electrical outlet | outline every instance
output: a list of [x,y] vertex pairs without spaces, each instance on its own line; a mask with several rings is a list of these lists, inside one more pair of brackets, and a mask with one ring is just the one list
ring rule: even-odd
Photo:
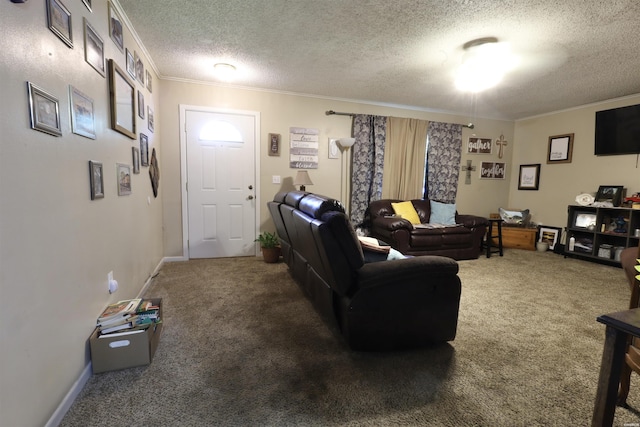
[[273,175],[272,178],[272,183],[275,184],[280,184],[281,182],[281,177],[278,175]]
[[110,294],[111,294],[117,291],[118,287],[118,283],[117,281],[113,279],[113,271],[110,271],[108,274],[108,290]]

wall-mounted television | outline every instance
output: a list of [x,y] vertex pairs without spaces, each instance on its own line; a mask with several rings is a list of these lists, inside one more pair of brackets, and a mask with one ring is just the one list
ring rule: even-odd
[[640,104],[630,106],[600,111],[596,111],[595,124],[595,155],[611,155],[634,154],[640,153]]

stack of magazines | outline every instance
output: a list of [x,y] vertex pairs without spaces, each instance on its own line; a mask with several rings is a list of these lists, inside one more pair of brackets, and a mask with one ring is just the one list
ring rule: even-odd
[[135,298],[137,299],[124,300],[108,305],[97,320],[97,327],[99,331],[99,337],[108,336],[124,335],[142,332],[150,326],[161,322],[160,315],[160,307],[156,305],[150,300]]

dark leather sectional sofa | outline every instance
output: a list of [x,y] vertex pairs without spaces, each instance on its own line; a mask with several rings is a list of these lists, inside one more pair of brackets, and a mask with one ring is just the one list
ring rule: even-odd
[[[480,253],[482,241],[489,223],[486,218],[472,215],[455,214],[456,226],[439,228],[415,228],[408,220],[398,217],[393,217],[394,213],[392,203],[402,202],[399,200],[385,199],[370,202],[369,211],[371,219],[371,235],[386,242],[399,251],[406,255],[439,255],[449,257],[456,260],[477,259]],[[419,217],[422,224],[428,224],[431,212],[429,199],[416,199],[411,201]]]
[[428,344],[453,340],[456,334],[461,285],[457,272],[458,264],[450,258],[430,256],[366,263],[360,243],[339,201],[315,194],[295,191],[278,193],[268,206],[281,241],[283,256],[295,281],[299,284],[320,314],[331,324],[336,326],[352,349],[375,351],[424,346]]

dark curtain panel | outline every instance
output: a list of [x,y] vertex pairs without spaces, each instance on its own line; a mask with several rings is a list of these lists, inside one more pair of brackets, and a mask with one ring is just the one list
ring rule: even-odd
[[427,184],[425,198],[438,201],[445,203],[454,203],[456,199],[462,147],[462,125],[447,123],[431,122],[428,129],[427,174],[425,181]]
[[352,173],[350,219],[354,228],[362,230],[368,228],[365,222],[366,214],[370,201],[382,199],[383,170],[387,117],[367,115],[355,115],[353,123],[353,134],[355,138],[352,155]]

